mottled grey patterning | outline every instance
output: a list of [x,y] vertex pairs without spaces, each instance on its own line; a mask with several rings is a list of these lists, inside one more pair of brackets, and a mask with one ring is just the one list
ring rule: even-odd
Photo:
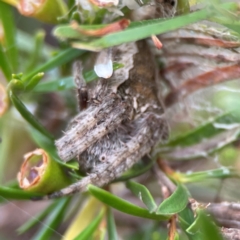
[[48,198],[53,198],[67,195],[84,190],[88,184],[93,184],[98,186],[102,186],[110,182],[127,170],[135,163],[145,155],[151,152],[151,150],[158,141],[166,140],[168,136],[168,130],[167,125],[163,117],[163,108],[158,97],[158,86],[156,80],[156,65],[149,49],[145,41],[140,42],[124,44],[113,49],[115,60],[125,65],[124,68],[118,69],[110,79],[101,79],[92,83],[87,86],[88,94],[88,99],[87,108],[79,113],[71,122],[69,129],[66,131],[63,137],[56,141],[56,146],[60,157],[63,161],[67,161],[73,158],[78,158],[80,166],[87,174],[83,179],[63,189],[48,196]]

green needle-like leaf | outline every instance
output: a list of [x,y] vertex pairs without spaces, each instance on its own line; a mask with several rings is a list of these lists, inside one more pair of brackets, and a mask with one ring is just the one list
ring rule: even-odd
[[178,178],[180,182],[184,183],[195,182],[201,181],[213,178],[221,179],[233,177],[238,177],[239,179],[240,175],[239,172],[235,169],[231,168],[223,167],[222,168],[198,172],[186,174],[182,174],[180,173],[177,178]]
[[10,63],[5,51],[4,50],[2,45],[0,43],[0,67],[7,81],[10,81],[11,79],[12,70],[10,64]]
[[49,214],[47,218],[42,227],[32,239],[33,240],[41,240],[52,239],[50,238],[53,233],[58,233],[56,234],[61,235],[57,232],[56,228],[57,230],[58,225],[60,225],[63,219],[64,215],[65,212],[70,202],[71,198],[67,197],[69,198],[64,198],[56,200],[57,203],[55,207]]
[[35,35],[34,40],[34,47],[30,55],[30,59],[29,60],[25,71],[26,73],[30,71],[35,67],[40,59],[42,52],[41,54],[43,47],[44,43],[45,33],[43,30],[39,30]]
[[45,93],[49,92],[62,91],[74,88],[75,87],[75,83],[74,82],[73,77],[67,77],[63,78],[49,81],[45,81],[38,84],[33,90],[35,92],[40,92]]
[[103,209],[98,215],[84,230],[75,238],[73,239],[76,240],[86,240],[90,239],[92,235],[93,235],[100,223],[104,215],[105,211]]
[[114,240],[118,240],[118,236],[115,223],[114,217],[112,211],[110,207],[108,207],[107,210],[107,225],[108,235],[108,239]]
[[[61,39],[78,39],[78,40],[82,39],[86,39],[86,36],[85,36],[78,31],[74,29],[73,28],[71,25],[67,25],[66,24],[62,25],[58,25],[53,31],[53,35]],[[145,20],[141,21],[131,22],[128,28],[129,29],[135,28],[141,26],[147,25],[155,23],[163,22],[166,20],[160,19],[152,19],[150,20]],[[100,29],[106,26],[106,24],[101,24],[97,25],[81,25],[81,28],[85,30],[93,30]]]
[[85,51],[70,48],[67,49],[62,51],[45,63],[40,66],[36,68],[31,72],[28,75],[24,76],[23,80],[24,82],[28,81],[36,74],[40,72],[45,72],[49,70],[62,65],[69,62],[75,58],[83,54]]
[[[35,49],[36,43],[36,36],[33,35],[25,32],[19,29],[17,29],[17,37],[16,42],[17,40],[17,46],[19,50],[20,51],[26,54],[30,55],[32,54],[32,50]],[[51,57],[51,53],[57,50],[52,46],[48,45],[45,41],[41,48],[41,51],[39,52],[41,59],[45,60]],[[42,31],[41,29],[40,31]]]
[[47,137],[51,139],[53,139],[53,137],[41,124],[28,110],[18,97],[10,90],[10,91],[9,95],[11,100],[13,104],[19,112],[24,119],[32,126]]
[[158,220],[165,220],[169,219],[169,216],[158,214],[160,215],[158,215],[151,213],[145,209],[137,206],[118,197],[102,189],[92,185],[89,185],[88,188],[89,192],[95,197],[101,201],[109,206],[118,210],[125,213],[136,216],[146,218]]
[[201,140],[209,138],[218,134],[219,133],[223,132],[225,130],[222,128],[218,128],[214,125],[217,124],[227,124],[240,123],[240,121],[239,117],[232,112],[228,112],[216,117],[210,121],[205,123],[202,125],[192,130],[171,140],[166,146],[172,146],[170,147],[179,146],[187,146],[200,142]]
[[44,73],[42,72],[40,73],[39,73],[32,77],[31,79],[27,84],[25,88],[26,91],[30,91],[31,90],[37,85],[44,75]]
[[211,138],[208,138],[207,141],[203,141],[197,144],[181,148],[182,147],[168,148],[163,149],[159,148],[158,150],[155,154],[156,157],[158,153],[163,153],[164,157],[170,160],[170,159],[175,160],[193,160],[199,157],[205,157],[213,153],[218,151],[231,143],[232,143],[238,140],[240,135],[240,124],[235,124],[231,129],[219,134],[218,135]]
[[126,184],[127,188],[131,190],[133,194],[139,198],[147,207],[150,213],[154,212],[156,210],[157,206],[151,194],[147,188],[143,185],[132,181],[128,181]]
[[4,33],[3,34],[4,38],[4,42],[6,50],[7,55],[10,63],[13,70],[16,71],[18,66],[18,51],[16,43],[16,25],[14,21],[14,17],[12,12],[13,10],[11,6],[7,4],[2,1],[0,1],[0,13],[1,25],[2,23]]
[[0,197],[8,199],[24,200],[28,200],[34,197],[38,196],[42,196],[42,194],[32,193],[27,192],[20,189],[6,187],[0,186]]
[[55,201],[51,204],[39,214],[33,218],[31,218],[20,227],[17,230],[18,233],[21,234],[25,233],[26,232],[36,225],[37,224],[43,220],[41,219],[43,219],[54,209],[58,202],[56,201]]
[[188,201],[188,193],[186,189],[183,185],[179,184],[178,183],[177,189],[173,192],[171,196],[164,200],[159,206],[156,212],[158,214],[162,214],[167,215],[167,214],[171,215],[182,211],[187,205]]
[[[88,43],[82,42],[75,42],[71,45],[77,48],[86,49],[94,51],[98,51],[102,49],[133,41],[144,39],[153,35],[161,34],[187,25],[201,20],[205,20],[213,15],[214,11],[207,7],[202,10],[195,12],[182,16],[176,17],[166,21],[158,20],[158,23],[148,24],[144,24],[135,28],[128,28],[124,31],[118,32],[103,36],[102,38],[92,41]],[[237,4],[233,3],[228,3],[220,5],[220,6],[226,9],[237,9]]]

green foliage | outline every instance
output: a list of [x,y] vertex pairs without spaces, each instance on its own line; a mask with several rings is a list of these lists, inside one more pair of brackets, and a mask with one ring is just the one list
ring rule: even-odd
[[17,232],[20,234],[22,234],[26,232],[39,223],[39,221],[42,221],[47,215],[48,217],[49,212],[50,212],[58,205],[58,201],[55,201],[49,205],[45,210],[36,216],[34,217],[36,218],[31,219],[23,224],[22,226],[17,229]]
[[[125,31],[114,33],[104,36],[101,38],[93,41],[89,43],[81,42],[73,42],[73,46],[78,48],[83,48],[96,51],[123,43],[140,40],[155,34],[159,34],[171,31],[176,29],[198,21],[210,18],[215,12],[208,8],[204,8],[206,9],[182,16],[177,17],[169,20],[163,20],[161,19],[154,21],[153,20],[145,21],[131,25]],[[71,30],[70,34],[64,26],[63,31],[61,27],[54,30],[54,35],[60,38],[77,38],[78,36],[77,34],[73,35]],[[231,4],[223,4],[219,7],[227,10],[228,8],[237,10],[237,4],[229,3]]]
[[159,220],[165,220],[169,219],[169,218],[168,214],[164,215],[162,214],[156,215],[158,214],[151,213],[146,209],[142,208],[116,196],[104,190],[92,185],[88,185],[88,191],[95,197],[99,200],[111,207],[116,209],[120,211],[134,216],[138,216],[144,218],[154,219]]
[[[18,60],[19,62],[18,55],[18,50],[16,44],[16,29],[14,21],[13,13],[13,9],[7,4],[1,1],[0,4],[0,11],[1,21],[3,28],[4,32],[5,44],[7,50],[6,53],[8,61],[10,64],[12,71],[18,71],[17,66],[18,68]],[[5,69],[4,73],[6,71]]]
[[[9,112],[0,121],[0,137],[6,142],[0,143],[0,173],[4,175],[8,160],[15,166],[14,159],[7,159],[18,145],[11,142],[17,133],[10,131],[7,126],[8,121],[12,121],[27,131],[26,135],[31,139],[31,144],[43,149],[56,161],[63,166],[73,182],[82,177],[78,170],[78,165],[76,161],[65,163],[58,157],[54,141],[61,133],[53,133],[41,123],[41,119],[31,110],[31,105],[38,106],[40,97],[44,94],[57,93],[64,99],[69,107],[69,113],[75,112],[75,105],[68,98],[75,86],[71,70],[72,63],[77,59],[85,61],[90,59],[89,51],[97,51],[120,44],[147,38],[153,35],[165,33],[203,20],[207,20],[221,24],[232,30],[232,35],[240,40],[239,21],[236,2],[219,3],[211,2],[202,9],[195,12],[189,12],[190,5],[188,1],[179,1],[178,10],[179,16],[163,19],[164,18],[131,22],[127,29],[100,37],[87,37],[72,28],[70,22],[77,19],[85,30],[92,29],[99,29],[105,26],[105,15],[112,13],[105,9],[95,7],[93,16],[85,9],[77,9],[74,1],[68,1],[69,8],[68,12],[56,19],[59,23],[54,25],[53,34],[59,41],[59,47],[51,47],[46,43],[44,30],[40,29],[34,34],[28,34],[17,28],[13,15],[13,7],[7,4],[12,1],[0,1],[0,30],[3,29],[4,35],[4,40],[0,40],[0,66],[5,80],[0,82],[6,86],[10,102]],[[191,195],[187,189],[186,183],[200,182],[211,179],[239,178],[239,171],[232,166],[236,162],[239,155],[237,146],[240,136],[240,126],[239,111],[235,103],[234,107],[225,107],[222,111],[211,118],[196,125],[171,137],[167,143],[159,145],[153,152],[152,159],[146,163],[141,161],[113,182],[126,182],[125,187],[129,190],[134,203],[112,193],[92,185],[87,188],[88,193],[79,197],[81,201],[86,198],[89,202],[89,195],[93,196],[105,205],[99,213],[91,212],[93,216],[89,225],[80,232],[74,239],[77,240],[92,239],[96,236],[103,240],[106,234],[110,240],[118,240],[118,227],[115,222],[115,215],[113,209],[132,216],[143,218],[150,223],[149,226],[143,226],[144,234],[142,229],[136,230],[132,239],[163,239],[166,235],[166,229],[159,229],[159,222],[168,222],[170,218],[176,214],[184,235],[179,234],[179,239],[202,240],[212,239],[221,240],[222,238],[213,220],[200,209],[194,214],[188,203]],[[153,170],[156,158],[173,161],[186,160],[195,160],[200,157],[208,157],[214,153],[219,154],[221,161],[225,162],[227,167],[206,170],[187,173],[167,172],[168,180],[176,185],[176,189],[170,196],[159,203],[160,185],[157,191],[153,191],[150,185],[139,184],[137,177]],[[24,223],[16,230],[21,235],[37,225],[41,221],[45,221],[31,239],[37,240],[44,239],[50,239],[65,220],[65,216],[71,211],[75,213],[71,217],[80,209],[84,208],[84,204],[76,204],[69,196],[61,199],[54,200],[47,208],[35,217]],[[0,203],[4,204],[9,200],[29,200],[43,195],[25,192],[14,185],[10,186],[0,185]],[[97,81],[97,74],[91,69],[83,73],[86,82]],[[120,63],[114,62],[114,70],[125,67]],[[121,9],[127,18],[130,12],[128,8]],[[22,116],[20,123],[16,116],[16,111]],[[227,133],[231,133],[229,138],[220,137]],[[139,200],[145,207],[138,206]],[[85,218],[89,217],[86,213],[82,213]],[[18,142],[25,141],[24,137]],[[231,158],[230,165],[227,158]],[[118,19],[113,17],[112,22]],[[51,15],[49,8],[47,14]],[[143,1],[144,5],[149,1]],[[9,142],[5,141],[7,136]],[[81,11],[80,16],[77,11]]]
[[57,227],[62,221],[62,219],[64,216],[66,210],[70,202],[70,198],[64,198],[62,199],[57,200],[56,199],[57,203],[51,212],[49,212],[49,213],[44,223],[45,223],[39,230],[36,234],[33,239],[36,240],[50,239],[50,237],[53,233]]
[[114,217],[112,211],[110,207],[108,207],[107,210],[107,226],[108,238],[113,240],[117,240],[118,238],[115,222]]
[[177,188],[173,194],[168,198],[163,201],[160,205],[157,210],[157,214],[169,214],[167,215],[178,213],[182,211],[186,206],[188,203],[188,194],[187,190],[183,186],[179,184],[177,187]]
[[76,240],[86,240],[90,238],[93,234],[97,228],[100,223],[102,218],[103,218],[104,214],[104,211],[101,211],[97,217],[96,216],[95,220],[90,223],[78,236],[73,239]]
[[1,186],[0,189],[0,195],[2,198],[11,199],[24,200],[28,200],[32,198],[32,197],[41,196],[42,196],[42,194],[32,193],[26,192],[20,189],[17,189],[9,187],[5,187]]
[[213,222],[211,218],[206,215],[207,214],[202,211],[199,211],[198,215],[194,221],[189,227],[189,228],[185,230],[191,235],[196,236],[192,238],[194,239],[198,239],[211,240],[209,239],[223,240],[223,238],[219,232],[216,225]]
[[129,188],[135,196],[139,198],[146,206],[151,214],[153,212],[156,210],[157,206],[151,194],[147,188],[145,186],[138,183],[132,181],[128,181],[126,184],[127,188]]

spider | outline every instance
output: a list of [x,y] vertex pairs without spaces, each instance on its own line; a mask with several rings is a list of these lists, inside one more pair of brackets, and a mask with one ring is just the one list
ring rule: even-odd
[[157,69],[152,55],[145,41],[140,41],[121,45],[113,49],[114,56],[117,61],[124,64],[124,67],[115,71],[112,77],[108,79],[100,79],[87,85],[84,81],[80,64],[75,65],[76,72],[74,77],[78,92],[79,104],[82,109],[79,114],[72,119],[67,130],[63,136],[55,142],[59,156],[64,161],[68,161],[73,158],[78,158],[80,169],[86,172],[87,176],[75,183],[59,191],[53,193],[45,197],[45,199],[55,198],[73,194],[73,193],[85,190],[88,184],[92,184],[98,186],[103,186],[109,183],[124,172],[130,168],[143,157],[151,152],[152,148],[159,142],[165,141],[168,137],[168,127],[166,121],[163,116],[164,110],[158,94],[158,84],[156,76]]

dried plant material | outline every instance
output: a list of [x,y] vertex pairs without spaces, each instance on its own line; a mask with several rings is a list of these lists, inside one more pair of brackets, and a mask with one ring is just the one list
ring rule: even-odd
[[205,204],[207,203],[201,203],[197,201],[193,198],[191,198],[190,197],[189,202],[191,206],[192,211],[193,210],[195,216],[197,216],[197,212],[200,210],[204,210],[208,208],[211,204],[209,203]]
[[47,157],[46,153],[42,150],[38,149],[33,152],[24,155],[24,162],[22,166],[21,165],[21,170],[18,175],[18,179],[20,187],[27,190],[30,187],[38,183],[41,177],[44,173],[46,168],[47,162]]
[[240,226],[240,205],[239,203],[229,202],[222,202],[220,203],[211,203],[207,208],[208,213],[210,213],[218,222],[221,226],[226,227],[239,228]]
[[173,215],[169,221],[169,224],[168,237],[169,240],[173,240],[177,238],[178,235],[177,230],[176,224],[177,216],[175,215]]
[[57,18],[67,13],[67,8],[65,2],[62,0],[20,0],[17,6],[19,12],[23,15],[27,17],[33,17],[44,22],[54,24],[52,23],[57,23]]
[[240,76],[240,68],[239,63],[235,65],[222,67],[220,68],[216,68],[213,70],[202,74],[196,77],[185,82],[176,89],[171,92],[166,96],[165,101],[165,106],[169,106],[175,103],[184,98],[191,93],[199,89],[207,87],[218,83],[223,82],[237,78]]
[[152,35],[152,37],[151,37],[154,44],[157,49],[161,49],[162,47],[162,43],[161,42],[156,35]]
[[119,0],[89,0],[92,4],[97,6],[100,7],[104,7],[117,6],[119,4]]
[[24,161],[19,172],[17,178],[21,189],[28,191],[43,193],[48,193],[66,186],[69,182],[59,165],[53,160],[49,156],[43,149],[37,149],[24,155]]
[[236,124],[233,128],[229,130],[219,134],[216,136],[211,138],[207,141],[203,141],[197,144],[185,147],[167,148],[161,147],[163,148],[156,149],[156,150],[155,154],[162,153],[162,155],[168,159],[181,160],[185,160],[203,157],[207,157],[207,156],[215,151],[220,149],[229,144],[237,140],[240,133],[240,125]]
[[19,9],[20,13],[27,16],[28,14],[29,16],[33,14],[41,8],[45,1],[46,0],[40,0],[24,1],[24,0],[19,2]]
[[75,30],[87,36],[98,37],[99,37],[112,33],[124,30],[126,28],[129,26],[130,22],[128,19],[122,19],[118,21],[107,25],[107,26],[104,27],[99,29],[84,29],[80,26],[78,24],[76,21],[72,21],[71,23],[71,27]]
[[[71,122],[69,128],[63,137],[56,141],[59,156],[64,162],[76,157],[78,158],[81,169],[88,173],[86,177],[72,185],[48,196],[49,198],[53,198],[71,194],[78,191],[84,191],[89,183],[99,186],[103,186],[116,178],[128,169],[142,157],[150,152],[157,142],[166,140],[168,136],[168,128],[165,120],[163,117],[163,108],[158,97],[155,66],[151,53],[145,42],[141,42],[126,44],[117,47],[113,50],[117,57],[123,55],[128,58],[132,58],[133,66],[127,75],[121,74],[126,79],[120,79],[121,84],[116,85],[118,73],[107,80],[101,79],[97,82],[93,82],[89,87],[89,97],[88,108],[84,111],[80,112]],[[130,47],[135,50],[129,52]],[[129,54],[134,51],[136,54]]]
[[103,50],[98,54],[94,67],[94,70],[98,77],[101,77],[107,79],[111,77],[113,73],[113,69],[112,54],[112,49],[110,48]]
[[240,232],[239,228],[221,228],[221,231],[223,235],[226,240],[239,240],[240,238]]
[[166,82],[169,87],[169,92],[165,98],[165,105],[170,106],[185,98],[194,91],[219,83],[235,79],[240,77],[240,71],[238,62],[240,61],[240,43],[237,37],[232,32],[221,26],[213,27],[209,24],[208,25],[200,24],[194,24],[185,28],[174,31],[161,35],[161,40],[165,46],[162,49],[164,53],[162,59],[165,66],[162,70],[161,73]]

